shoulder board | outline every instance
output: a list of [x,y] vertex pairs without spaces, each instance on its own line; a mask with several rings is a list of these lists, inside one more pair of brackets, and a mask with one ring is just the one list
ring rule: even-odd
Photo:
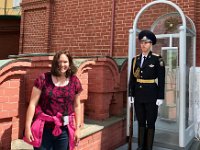
[[139,55],[141,54],[139,54],[135,56],[136,58],[141,56]]
[[159,54],[153,53],[151,54],[155,56],[161,56]]

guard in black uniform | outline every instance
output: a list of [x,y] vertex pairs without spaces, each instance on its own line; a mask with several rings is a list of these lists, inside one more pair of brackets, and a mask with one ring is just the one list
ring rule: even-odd
[[158,112],[158,106],[162,104],[164,99],[165,76],[165,68],[163,60],[161,56],[154,53],[152,53],[151,49],[152,45],[156,44],[156,39],[155,34],[148,30],[144,30],[139,33],[138,38],[140,42],[141,50],[141,54],[136,56],[132,60],[132,65],[130,74],[129,87],[129,96],[134,97],[134,106],[136,115],[138,122],[139,127],[138,128],[138,146],[137,150],[152,150],[154,138],[155,128],[155,123],[157,118]]

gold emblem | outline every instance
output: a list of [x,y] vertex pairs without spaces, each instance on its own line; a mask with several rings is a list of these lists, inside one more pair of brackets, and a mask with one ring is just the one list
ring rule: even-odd
[[149,67],[152,68],[155,66],[152,64],[150,64]]
[[163,58],[161,58],[159,59],[160,63],[160,66],[164,66],[164,63]]
[[140,78],[140,68],[138,67],[134,73],[133,73],[135,78]]

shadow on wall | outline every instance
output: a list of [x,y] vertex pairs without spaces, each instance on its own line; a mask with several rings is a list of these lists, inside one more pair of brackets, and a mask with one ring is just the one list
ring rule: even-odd
[[28,103],[25,98],[26,98],[25,89],[26,91],[25,86],[25,77],[23,76],[24,77],[20,79],[20,83],[19,88],[20,88],[19,93],[19,104],[18,111],[19,123],[18,138],[18,139],[22,139],[23,138],[25,126],[26,112],[28,105]]
[[12,128],[12,124],[11,126],[12,119],[10,118],[6,119],[2,119],[0,122],[1,126],[0,125],[1,129],[0,127],[1,132],[0,135],[1,133],[0,146],[0,150],[10,150],[11,148],[11,142]]
[[9,55],[17,55],[19,52],[19,48],[20,30],[20,17],[9,16],[9,15],[7,16],[0,16],[0,25],[1,23],[0,32],[0,48],[1,52],[0,55],[0,59],[7,59]]

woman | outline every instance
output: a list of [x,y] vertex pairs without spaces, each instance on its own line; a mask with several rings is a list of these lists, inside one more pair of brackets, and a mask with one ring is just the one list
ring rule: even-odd
[[[80,134],[80,99],[80,92],[82,91],[82,87],[80,81],[75,75],[77,69],[74,65],[73,60],[69,53],[66,51],[60,51],[55,54],[52,63],[51,72],[47,72],[41,75],[35,80],[34,85],[32,91],[30,102],[28,108],[26,117],[25,130],[25,138],[27,142],[33,144],[35,150],[73,150],[74,146],[74,140],[76,144],[79,142]],[[33,143],[38,139],[42,141],[35,147]],[[36,115],[35,126],[31,125]],[[74,118],[76,123],[76,131],[74,125]],[[41,126],[42,121],[45,127]],[[42,136],[37,136],[42,133]],[[36,131],[35,134],[34,127]],[[40,123],[38,126],[38,122]]]

